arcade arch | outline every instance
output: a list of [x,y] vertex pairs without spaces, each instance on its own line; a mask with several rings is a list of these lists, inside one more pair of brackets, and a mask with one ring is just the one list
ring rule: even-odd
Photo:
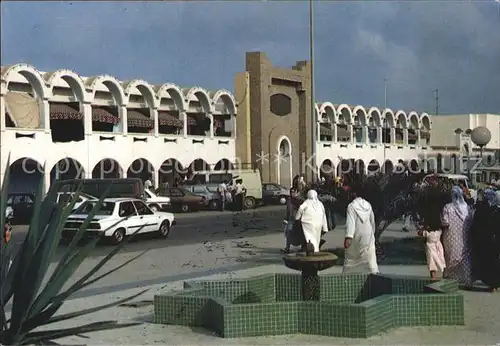
[[85,171],[82,164],[77,160],[73,158],[69,157],[65,157],[57,162],[52,168],[50,174],[50,184],[57,180],[78,179],[85,179]]
[[30,129],[47,127],[51,124],[45,124],[45,111],[43,105],[43,100],[49,98],[50,92],[45,86],[45,81],[38,71],[32,66],[25,64],[18,64],[2,68],[1,72],[2,80],[6,80],[6,86],[7,92],[4,97],[5,101],[5,127],[26,128]]
[[210,98],[206,90],[199,87],[194,87],[187,89],[182,89],[186,99],[187,129],[187,135],[200,136],[206,136],[210,134],[211,124],[213,119],[211,114],[212,110],[211,105]]
[[96,179],[111,178],[123,178],[123,170],[120,164],[115,159],[109,158],[104,158],[97,163],[94,167],[92,171],[92,178]]

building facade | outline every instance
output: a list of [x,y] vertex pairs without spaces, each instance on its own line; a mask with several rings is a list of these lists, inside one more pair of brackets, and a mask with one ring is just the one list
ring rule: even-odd
[[302,61],[290,69],[273,66],[263,52],[254,52],[246,54],[246,71],[237,75],[235,82],[235,95],[240,104],[238,115],[238,140],[236,146],[237,156],[248,162],[252,162],[261,170],[263,180],[289,185],[295,174],[303,173],[309,178],[324,174],[338,175],[354,170],[362,175],[384,169],[392,169],[402,162],[408,163],[415,170],[423,168],[432,169],[432,161],[427,162],[425,158],[431,151],[431,139],[432,117],[426,113],[409,112],[401,110],[383,109],[330,102],[316,103],[314,108],[315,126],[317,131],[314,156],[312,148],[312,112],[310,86],[311,82],[310,63]]
[[231,168],[230,163],[235,162],[236,150],[235,140],[236,128],[236,101],[228,90],[208,91],[199,86],[183,89],[172,83],[152,85],[142,79],[123,82],[109,75],[83,77],[70,70],[60,70],[53,72],[43,72],[30,65],[19,64],[1,68],[0,118],[0,182],[3,181],[5,170],[10,169],[10,188],[14,191],[32,190],[42,178],[47,188],[55,178],[96,177],[133,177],[150,178],[158,185],[184,175],[210,171],[223,171]]
[[[473,174],[475,182],[488,182],[493,179],[500,179],[500,114],[464,114],[462,115],[444,115],[433,118],[433,132],[440,135],[434,135],[431,140],[432,154],[438,165],[439,170],[455,173],[460,173]],[[473,130],[478,127],[486,127],[489,131],[491,135],[491,139],[485,146],[481,148],[473,142],[471,134]]]

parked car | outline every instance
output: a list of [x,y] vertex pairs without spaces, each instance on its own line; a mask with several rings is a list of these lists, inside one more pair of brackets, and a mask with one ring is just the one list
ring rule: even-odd
[[[164,238],[168,237],[171,228],[175,223],[174,214],[167,212],[154,212],[141,200],[133,198],[106,198],[86,231],[89,234],[110,238],[115,245],[122,242],[126,236],[134,233],[139,228],[143,227],[138,233],[142,233],[156,232],[160,238]],[[63,237],[70,237],[75,234],[95,205],[98,201],[86,201],[69,216],[63,228]]]
[[288,199],[289,199],[290,193],[288,189],[278,184],[270,183],[263,183],[262,186],[262,190],[263,200],[265,204],[274,204],[278,203],[283,205],[287,203]]
[[220,197],[218,193],[218,184],[196,184],[194,185],[183,185],[181,189],[186,190],[190,192],[195,195],[201,196],[205,198],[204,203],[204,207],[212,210],[216,210],[219,206]]
[[172,210],[179,210],[183,212],[196,211],[204,208],[205,197],[196,195],[187,190],[182,187],[177,188],[168,188],[170,189],[160,188],[155,191],[156,195],[170,197],[170,202]]
[[146,203],[152,210],[156,212],[157,211],[167,209],[171,206],[170,198],[165,196],[160,196],[156,194],[152,191],[148,189],[144,189],[144,199]]
[[[73,192],[59,192],[56,201],[56,203],[61,204],[69,204],[71,201],[75,193]],[[95,197],[84,193],[80,193],[76,202],[74,205],[73,210],[75,210],[82,204],[87,201],[95,201],[99,200]]]
[[28,223],[32,217],[33,209],[35,198],[34,194],[28,193],[12,193],[8,194],[6,206],[12,208],[13,216],[12,223],[17,224]]

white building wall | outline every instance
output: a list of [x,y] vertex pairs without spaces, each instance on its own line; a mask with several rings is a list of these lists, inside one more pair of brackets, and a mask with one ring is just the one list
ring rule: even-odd
[[[101,76],[89,78],[79,76],[72,71],[62,70],[51,73],[40,72],[28,65],[21,64],[2,68],[0,115],[0,184],[9,165],[22,158],[29,158],[46,167],[45,180],[47,189],[50,182],[50,171],[59,160],[68,159],[76,160],[85,172],[87,177],[91,177],[93,168],[103,159],[112,159],[118,162],[124,174],[135,159],[141,158],[150,162],[157,174],[162,164],[169,159],[177,159],[185,169],[196,159],[202,159],[212,168],[223,158],[235,163],[236,104],[233,95],[225,90],[209,92],[199,87],[195,87],[183,90],[173,84],[154,87],[143,81],[120,82],[110,76]],[[197,104],[205,113],[208,118],[213,119],[213,114],[231,114],[233,118],[224,125],[231,127],[232,137],[215,136],[212,120],[210,133],[205,136],[189,136],[184,129],[179,135],[158,134],[158,110],[161,98],[169,96],[176,105],[186,128],[186,112],[190,111],[190,104]],[[9,83],[31,84],[33,92],[39,96],[41,124],[40,128],[10,128],[5,126],[6,110],[5,96],[9,90]],[[80,111],[84,114],[85,140],[65,143],[54,143],[51,139],[49,101],[60,102],[80,102]],[[149,134],[133,134],[127,132],[127,108],[130,95],[143,95],[144,103],[140,104],[130,102],[131,106],[149,106],[155,125],[154,129]],[[118,105],[121,121],[121,127],[118,132],[92,132],[92,104],[107,104]],[[110,101],[94,100],[97,91],[111,93]],[[55,87],[73,91],[68,93],[53,92]]]

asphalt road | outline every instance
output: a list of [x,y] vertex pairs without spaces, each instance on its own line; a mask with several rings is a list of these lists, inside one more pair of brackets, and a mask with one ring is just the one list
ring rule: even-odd
[[[214,242],[223,240],[262,235],[266,232],[276,233],[276,229],[281,229],[281,224],[286,212],[284,206],[266,206],[253,210],[249,210],[239,213],[227,211],[204,211],[189,213],[175,213],[176,225],[172,227],[171,233],[167,239],[159,239],[151,234],[137,235],[121,252],[135,252],[148,249],[157,249],[167,247],[202,243],[208,241]],[[12,243],[17,246],[22,243],[28,231],[28,225],[14,225],[12,235]],[[93,251],[89,257],[102,256],[108,253],[111,246],[102,241]],[[59,254],[65,251],[66,246],[62,243],[57,250]]]

